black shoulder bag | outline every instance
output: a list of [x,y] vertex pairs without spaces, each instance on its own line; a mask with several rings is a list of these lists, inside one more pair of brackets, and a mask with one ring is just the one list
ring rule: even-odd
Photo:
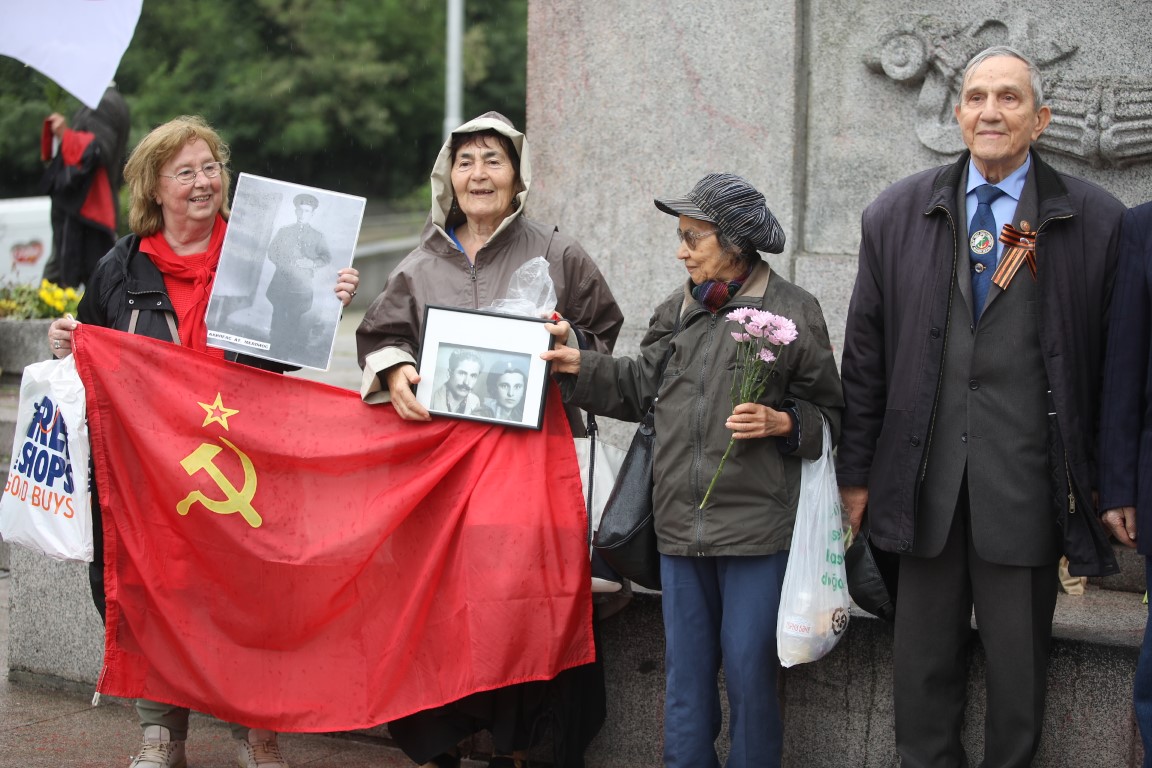
[[[593,547],[616,572],[644,588],[660,590],[660,561],[657,545],[653,513],[653,467],[655,434],[653,401],[641,420],[629,447],[594,538]],[[662,380],[672,351],[671,341],[661,364],[658,381]],[[680,311],[672,332],[672,339],[680,331]]]

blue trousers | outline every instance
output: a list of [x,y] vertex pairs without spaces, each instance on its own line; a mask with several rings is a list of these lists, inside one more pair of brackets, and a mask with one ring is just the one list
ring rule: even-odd
[[[1134,710],[1144,749],[1143,768],[1152,768],[1152,616],[1146,624],[1145,632],[1134,680]],[[1152,558],[1146,558],[1146,586],[1152,592]]]
[[666,642],[666,686],[664,724],[664,765],[668,768],[719,768],[714,743],[721,730],[722,716],[717,677],[722,662],[725,671],[730,719],[728,768],[777,767],[781,765],[783,742],[777,683],[779,666],[775,635],[780,596],[788,555],[787,551],[768,556],[685,557],[661,555],[662,603]]

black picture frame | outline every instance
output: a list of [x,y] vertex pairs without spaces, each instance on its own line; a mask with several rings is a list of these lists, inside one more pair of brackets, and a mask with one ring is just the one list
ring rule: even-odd
[[554,338],[544,327],[544,319],[434,305],[427,305],[425,312],[418,367],[420,377],[415,397],[431,414],[538,430],[542,427],[550,367],[539,355],[553,348]]

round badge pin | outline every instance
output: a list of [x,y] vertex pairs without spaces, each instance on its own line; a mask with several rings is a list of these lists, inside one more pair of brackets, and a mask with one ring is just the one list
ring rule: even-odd
[[979,255],[983,255],[989,252],[994,247],[994,240],[991,233],[987,230],[982,229],[972,234],[970,240],[970,247],[973,253]]

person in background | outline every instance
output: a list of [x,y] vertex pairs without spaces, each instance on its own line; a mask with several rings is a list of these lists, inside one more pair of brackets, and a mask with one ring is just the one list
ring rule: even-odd
[[[212,355],[274,371],[285,371],[284,365],[208,347],[205,314],[228,223],[229,149],[214,129],[199,117],[182,116],[158,126],[140,141],[129,158],[125,171],[131,198],[129,225],[133,233],[119,240],[96,267],[78,309],[79,321],[175,343]],[[140,699],[134,702],[145,739],[129,768],[181,768],[185,767],[189,709],[162,702]],[[237,743],[237,760],[241,768],[287,768],[274,732],[232,724],[232,734]],[[94,602],[103,618],[105,607],[103,571],[104,564],[99,502],[95,487],[92,499],[95,555],[90,571]],[[71,338],[78,321],[64,318],[53,321],[47,338],[55,357],[71,354]],[[346,306],[355,294],[359,279],[357,269],[347,268],[335,273],[335,300]]]
[[[491,111],[457,128],[442,147],[431,174],[432,207],[418,246],[394,269],[381,293],[367,311],[357,333],[359,359],[364,372],[361,394],[368,403],[389,402],[402,419],[424,421],[432,417],[416,400],[414,389],[420,379],[415,366],[421,342],[425,307],[430,304],[478,310],[506,297],[511,276],[526,262],[543,255],[557,296],[555,310],[580,330],[588,347],[610,352],[624,319],[601,272],[577,241],[523,215],[532,180],[529,147],[526,137],[501,115]],[[555,768],[580,768],[585,747],[602,724],[605,708],[602,662],[597,663],[567,670],[551,681],[531,682],[473,695],[443,707],[420,712],[389,724],[389,733],[410,758],[428,768],[448,768],[461,765],[458,743],[481,729],[490,729],[495,753],[490,768],[523,765],[537,722],[551,716]],[[584,434],[578,413],[568,412],[575,433]],[[509,478],[509,492],[514,494],[515,478]]]
[[[640,421],[653,401],[657,439],[653,467],[653,513],[659,552],[665,639],[664,765],[673,768],[719,768],[715,744],[723,720],[716,676],[724,667],[730,713],[728,768],[782,765],[783,725],[778,697],[777,613],[800,494],[801,461],[822,456],[824,422],[834,441],[839,431],[842,391],[824,317],[815,298],[771,269],[759,252],[781,253],[786,237],[760,191],[733,174],[708,174],[684,197],[655,200],[658,210],[678,218],[676,258],[686,267],[686,283],[657,305],[636,358],[620,358],[561,345],[570,335],[567,321],[547,326],[557,338],[556,348],[542,354],[559,378],[566,400],[595,413],[627,421]],[[783,342],[761,398],[733,406],[731,395],[737,364],[739,325],[724,323],[738,310],[764,310],[794,322],[795,341]],[[725,467],[709,495],[710,477],[727,455]]]
[[96,109],[81,106],[73,116],[70,124],[62,114],[52,113],[45,121],[41,147],[42,160],[49,161],[41,183],[41,191],[51,197],[51,219],[53,230],[53,246],[42,277],[60,286],[77,288],[88,283],[90,275],[98,262],[117,241],[119,194],[122,183],[122,171],[131,126],[128,106],[113,82],[105,91]]
[[[1067,552],[1077,574],[1104,573],[1116,564],[1083,538],[1104,535],[1094,515],[1096,434],[1106,326],[1122,204],[1096,185],[1057,171],[1030,149],[1052,119],[1036,62],[1010,47],[992,47],[969,60],[954,110],[967,150],[956,162],[910,176],[886,189],[863,213],[858,275],[848,310],[842,368],[846,407],[836,464],[844,507],[855,533],[866,518],[872,546],[900,555],[893,658],[896,747],[904,768],[957,768],[969,764],[961,739],[968,680],[968,647],[973,609],[987,660],[983,758],[970,761],[991,768],[1022,768],[1031,764],[1042,736],[1048,662],[1061,552]],[[1060,515],[1069,520],[1061,539]]]
[[[1109,319],[1109,334],[1105,361],[1100,438],[1100,504],[1103,521],[1116,539],[1145,556],[1146,587],[1152,591],[1152,534],[1139,538],[1139,533],[1152,531],[1152,418],[1149,414],[1152,406],[1152,201],[1127,211],[1123,221],[1118,266]],[[1133,686],[1134,710],[1144,749],[1143,768],[1152,768],[1152,620],[1144,634]]]

